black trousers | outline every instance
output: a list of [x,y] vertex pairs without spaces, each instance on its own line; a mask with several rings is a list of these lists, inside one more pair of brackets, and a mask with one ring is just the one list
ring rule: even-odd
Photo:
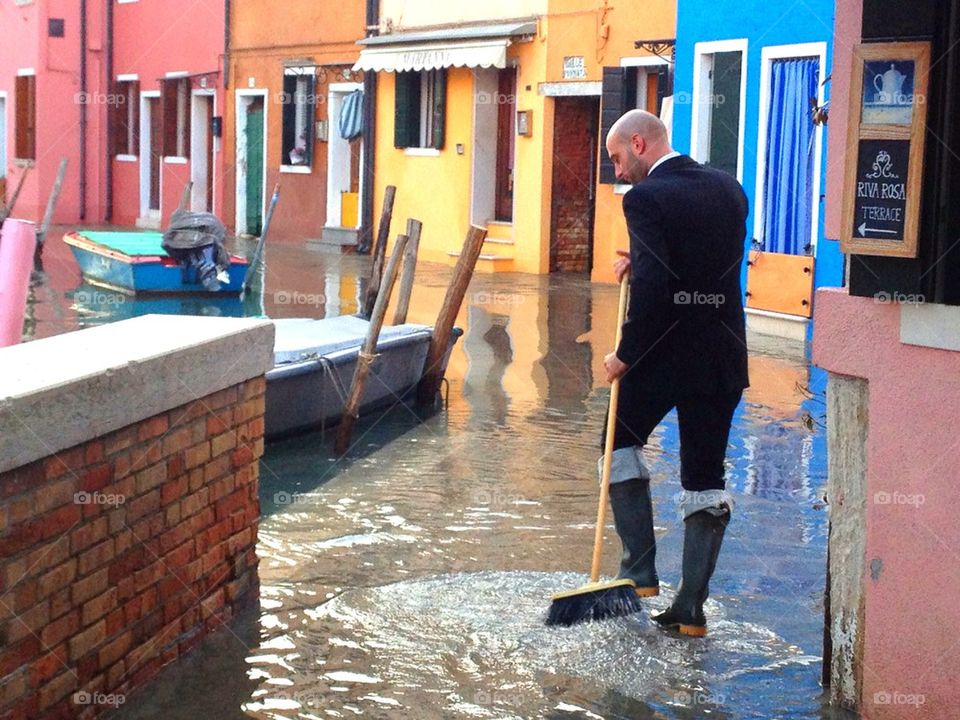
[[734,412],[742,397],[742,390],[709,395],[680,395],[673,397],[631,392],[627,382],[621,388],[614,441],[614,450],[634,446],[643,447],[654,429],[673,408],[677,408],[680,442],[681,484],[684,489],[694,492],[725,488],[725,456]]

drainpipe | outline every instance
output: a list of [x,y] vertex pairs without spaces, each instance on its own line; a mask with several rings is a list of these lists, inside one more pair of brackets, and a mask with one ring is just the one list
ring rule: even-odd
[[[87,103],[83,101],[80,105],[80,137],[79,170],[80,174],[79,183],[79,219],[83,222],[86,218],[86,204],[87,182],[86,172],[87,118]],[[87,90],[87,0],[80,0],[80,87],[81,97],[86,98]]]
[[[225,22],[224,45],[223,85],[224,89],[228,89],[231,45],[231,0],[225,0]],[[220,114],[224,114],[222,110]]]
[[[369,254],[372,246],[374,205],[373,200],[374,193],[375,131],[377,76],[376,72],[366,71],[364,75],[364,88],[362,148],[363,177],[362,182],[363,189],[361,208],[361,223],[358,252],[362,254]],[[378,34],[379,14],[379,0],[366,0],[366,36],[370,37]]]
[[[113,150],[112,141],[115,130],[115,113],[108,110],[107,117],[107,135],[106,152],[107,156],[105,186],[105,222],[110,223],[113,217]],[[113,79],[114,75],[114,0],[106,0],[106,73],[108,89],[115,87]],[[139,101],[138,97],[135,102]]]

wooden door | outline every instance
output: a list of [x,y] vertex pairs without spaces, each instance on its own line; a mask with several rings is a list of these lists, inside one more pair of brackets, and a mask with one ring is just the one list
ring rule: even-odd
[[513,180],[515,137],[516,97],[516,71],[513,67],[499,70],[498,92],[496,99],[498,112],[497,131],[495,203],[495,220],[502,222],[513,222]]
[[160,211],[160,177],[163,149],[162,137],[163,119],[160,107],[160,98],[151,97],[147,99],[150,122],[150,135],[149,139],[150,155],[150,169],[149,180],[150,184],[149,201],[148,209]]

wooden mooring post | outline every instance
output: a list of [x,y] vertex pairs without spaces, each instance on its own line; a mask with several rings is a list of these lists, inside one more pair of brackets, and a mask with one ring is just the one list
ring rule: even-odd
[[487,233],[486,229],[475,226],[470,226],[442,306],[436,321],[423,375],[418,386],[417,401],[420,406],[428,406],[433,404],[442,383],[444,367],[444,358],[449,349],[450,339],[455,322],[471,279]]
[[344,455],[348,449],[355,423],[358,416],[364,389],[375,354],[377,344],[391,294],[408,239],[406,235],[398,235],[393,252],[388,263],[385,273],[385,281],[379,293],[373,310],[364,344],[359,352],[357,365],[344,408],[344,412],[338,430],[335,445],[335,451],[338,456]]
[[422,228],[422,223],[418,220],[410,218],[407,224],[407,233],[408,240],[403,262],[403,268],[398,295],[398,299],[393,321],[394,325],[404,324],[406,321],[415,278],[419,241]]
[[370,318],[379,295],[380,286],[382,281],[383,267],[386,251],[386,247],[390,232],[393,208],[396,192],[396,186],[388,185],[385,189],[384,202],[375,244],[372,250],[373,260],[371,272],[360,316],[366,319]]

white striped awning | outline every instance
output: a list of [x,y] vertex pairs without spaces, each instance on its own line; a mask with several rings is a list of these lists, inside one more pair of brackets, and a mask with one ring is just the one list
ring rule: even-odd
[[507,37],[489,40],[412,44],[401,44],[364,48],[352,70],[383,72],[395,72],[418,71],[454,67],[477,68],[505,68],[507,64],[507,48],[510,41]]

